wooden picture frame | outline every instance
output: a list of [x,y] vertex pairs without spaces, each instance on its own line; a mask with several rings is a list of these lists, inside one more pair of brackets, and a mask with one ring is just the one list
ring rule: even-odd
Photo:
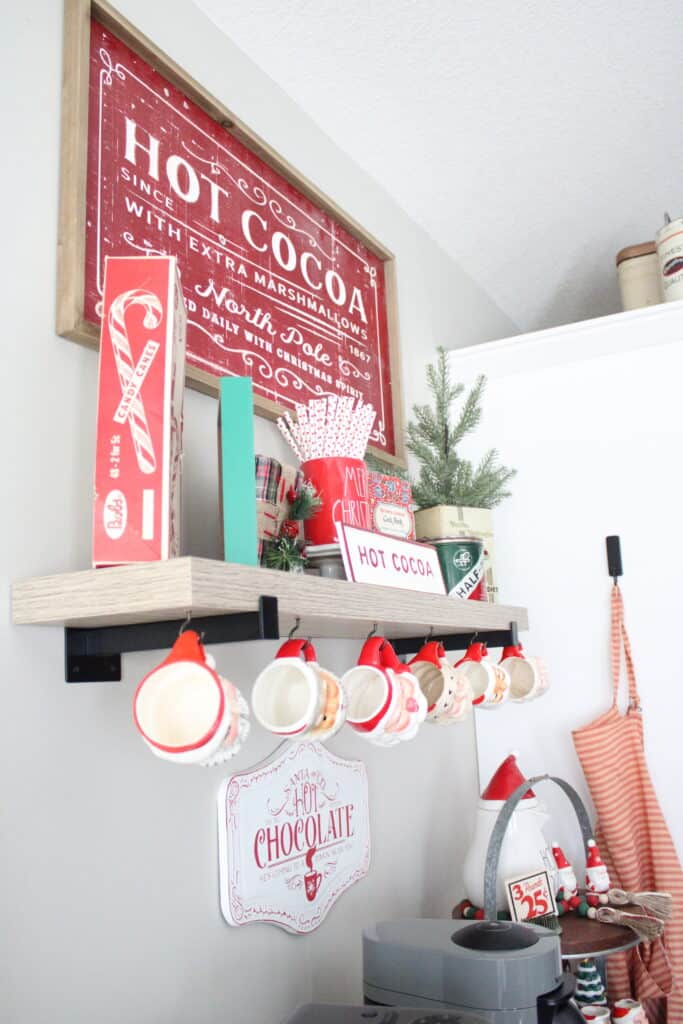
[[[58,335],[94,348],[99,346],[99,328],[85,317],[86,200],[91,18],[95,19],[182,92],[186,98],[195,104],[308,199],[336,220],[382,262],[384,271],[394,453],[379,448],[369,449],[386,463],[405,466],[396,280],[394,256],[341,208],[301,174],[108,4],[105,0],[64,0],[64,45],[63,68],[56,330]],[[218,396],[218,378],[191,365],[187,372],[187,385],[205,393]],[[274,419],[283,412],[283,406],[262,395],[255,395],[255,405],[258,414]]]

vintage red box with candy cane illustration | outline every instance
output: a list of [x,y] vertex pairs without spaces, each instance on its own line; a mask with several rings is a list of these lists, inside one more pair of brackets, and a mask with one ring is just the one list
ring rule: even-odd
[[105,269],[99,370],[93,538],[93,563],[94,567],[166,559],[179,553],[180,484],[185,356],[186,314],[175,257],[107,257]]

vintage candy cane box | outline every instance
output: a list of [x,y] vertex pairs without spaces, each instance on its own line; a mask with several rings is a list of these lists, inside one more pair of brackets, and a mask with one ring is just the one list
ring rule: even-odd
[[94,567],[166,559],[179,553],[180,480],[185,359],[186,314],[175,257],[110,257],[106,259],[99,368],[93,544]]

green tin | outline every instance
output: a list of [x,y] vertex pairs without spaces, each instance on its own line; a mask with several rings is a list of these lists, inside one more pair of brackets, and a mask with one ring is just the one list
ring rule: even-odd
[[483,539],[474,537],[436,540],[430,542],[437,550],[447,592],[449,596],[465,599],[484,601],[488,600],[485,577],[484,560],[485,545]]

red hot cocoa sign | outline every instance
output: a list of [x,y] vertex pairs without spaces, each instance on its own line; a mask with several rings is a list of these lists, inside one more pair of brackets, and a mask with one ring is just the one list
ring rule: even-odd
[[272,923],[295,933],[306,933],[318,927],[341,894],[368,872],[370,861],[370,839],[367,776],[363,763],[339,759],[318,743],[289,744],[283,756],[263,767],[233,775],[222,784],[218,797],[220,884],[222,912],[229,924],[237,926],[252,922]]
[[268,400],[270,412],[322,395],[351,395],[373,403],[378,413],[371,444],[389,453],[396,454],[384,261],[212,118],[107,29],[93,19],[91,26],[90,56],[84,320],[99,325],[105,255],[170,254],[178,258],[188,315],[187,358],[189,372],[205,385],[215,376],[251,375],[257,398]]

